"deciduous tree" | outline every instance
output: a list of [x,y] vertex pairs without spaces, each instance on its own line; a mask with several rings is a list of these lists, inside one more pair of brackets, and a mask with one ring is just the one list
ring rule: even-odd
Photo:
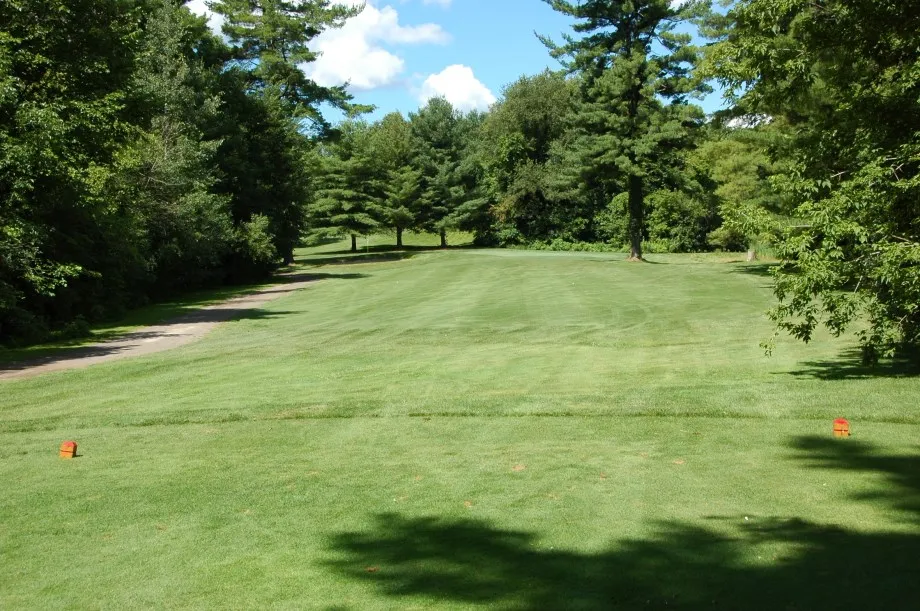
[[780,328],[807,342],[821,323],[837,335],[862,320],[858,333],[867,361],[920,343],[920,80],[920,49],[917,45],[920,13],[912,2],[877,1],[739,0],[728,14],[732,26],[711,56],[715,71],[730,89],[740,94],[740,102],[747,112],[761,112],[784,118],[790,125],[789,147],[785,150],[792,168],[781,176],[784,190],[794,201],[799,222],[786,233],[779,247],[783,262],[776,277],[777,306],[771,313]]

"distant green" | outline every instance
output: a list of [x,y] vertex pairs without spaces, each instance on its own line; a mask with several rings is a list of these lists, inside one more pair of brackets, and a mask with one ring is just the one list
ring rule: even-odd
[[[847,341],[821,336],[808,346],[782,339],[771,358],[757,345],[773,331],[763,314],[772,299],[765,265],[740,263],[719,255],[649,255],[649,263],[626,263],[625,255],[460,249],[386,251],[382,237],[352,256],[344,243],[299,251],[298,262],[317,282],[178,350],[0,385],[0,608],[419,608],[909,608],[920,592],[920,410],[920,379],[901,367],[862,368]],[[830,437],[833,418],[849,417],[855,436],[843,441]],[[65,438],[78,441],[80,459],[60,460],[56,448]]]

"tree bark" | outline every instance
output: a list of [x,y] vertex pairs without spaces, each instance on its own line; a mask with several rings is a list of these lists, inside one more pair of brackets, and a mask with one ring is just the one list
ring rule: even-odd
[[644,219],[644,203],[643,182],[641,177],[633,175],[629,176],[629,188],[628,211],[629,221],[628,225],[630,244],[630,255],[629,260],[634,261],[639,261],[643,259],[642,246]]
[[447,241],[446,234],[446,230],[441,228],[440,232],[440,236],[441,248],[445,248],[448,246]]
[[403,248],[403,227],[396,227],[396,244],[397,248]]
[[357,252],[357,237],[354,233],[351,236],[351,252]]
[[757,260],[757,255],[756,251],[753,247],[749,247],[747,254],[746,261],[748,262],[752,262]]

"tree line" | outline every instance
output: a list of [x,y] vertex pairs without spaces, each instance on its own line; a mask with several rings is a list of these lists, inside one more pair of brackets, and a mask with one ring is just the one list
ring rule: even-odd
[[[656,102],[646,110],[662,113],[660,119],[670,131],[667,142],[642,141],[649,132],[638,130],[634,141],[626,129],[622,141],[605,143],[608,133],[587,131],[581,122],[583,114],[595,112],[581,102],[579,83],[560,71],[522,77],[504,89],[502,98],[487,112],[459,112],[444,98],[434,98],[407,118],[394,111],[374,123],[352,118],[339,124],[333,137],[316,147],[316,199],[308,209],[309,236],[351,235],[354,251],[358,236],[383,232],[394,234],[395,246],[402,246],[402,233],[408,229],[439,234],[445,247],[447,230],[471,231],[478,246],[606,250],[624,250],[639,260],[645,252],[749,251],[752,257],[786,219],[785,199],[769,185],[777,167],[764,148],[776,134],[771,124],[732,128],[708,121],[697,107],[683,102],[667,107]],[[617,166],[616,156],[629,147],[641,148],[645,157],[637,159],[632,178]]]
[[[406,229],[439,233],[443,247],[450,229],[470,231],[480,245],[568,249],[623,249],[635,261],[649,252],[748,250],[767,244],[781,260],[776,276],[777,306],[770,312],[778,327],[807,342],[821,324],[837,334],[856,327],[868,361],[920,342],[919,52],[914,41],[920,25],[914,3],[793,0],[737,0],[715,10],[709,0],[542,0],[572,20],[572,32],[561,39],[540,38],[562,68],[517,79],[487,112],[460,112],[438,97],[406,117],[396,112],[370,123],[343,88],[319,87],[300,68],[314,59],[309,41],[359,10],[324,0],[215,0],[210,6],[224,18],[223,38],[210,34],[204,21],[173,0],[9,0],[0,9],[0,339],[35,337],[191,287],[253,279],[292,259],[296,244],[329,236],[360,236],[388,230],[399,247]],[[707,117],[697,104],[716,81],[725,89],[732,108]],[[319,111],[324,103],[341,109],[349,118],[331,126]]]
[[563,70],[522,77],[504,89],[501,99],[486,112],[459,113],[444,99],[435,98],[406,118],[394,112],[373,123],[356,118],[342,122],[332,137],[316,147],[317,202],[309,209],[312,234],[351,234],[354,249],[357,236],[382,230],[393,231],[398,247],[405,228],[440,233],[443,242],[447,229],[471,231],[478,245],[565,249],[624,250],[639,261],[645,252],[687,252],[747,249],[753,259],[758,244],[769,244],[791,215],[791,201],[771,185],[779,163],[769,154],[781,136],[780,125],[765,115],[705,116],[695,101],[712,90],[701,68],[707,49],[695,44],[685,25],[714,40],[723,35],[732,21],[711,9],[710,2],[604,2],[548,2],[557,10],[575,18],[580,37],[568,37],[562,45],[543,37],[550,54],[562,63]]
[[306,207],[314,188],[306,157],[329,127],[317,108],[325,102],[351,113],[359,111],[343,88],[325,88],[309,80],[297,65],[314,57],[307,44],[325,28],[338,26],[356,11],[333,3],[230,0],[212,2],[212,9],[224,18],[224,37],[215,36],[202,19],[175,0],[6,0],[0,4],[0,339],[29,341],[84,332],[88,321],[115,316],[131,307],[197,287],[262,278],[279,263],[290,262],[306,222]]

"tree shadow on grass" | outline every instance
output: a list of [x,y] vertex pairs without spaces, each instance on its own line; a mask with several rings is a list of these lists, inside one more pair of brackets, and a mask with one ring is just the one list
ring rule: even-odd
[[358,248],[358,252],[347,249],[316,254],[306,257],[296,257],[296,263],[315,265],[328,265],[381,262],[402,260],[410,258],[418,254],[429,252],[458,251],[480,248],[472,244],[452,245],[441,247],[436,245],[428,246],[409,245],[398,247],[386,244]]
[[[360,273],[343,273],[339,274],[315,272],[314,273],[302,272],[293,272],[291,273],[280,274],[274,277],[279,283],[284,284],[303,282],[313,282],[323,280],[348,280],[369,278],[369,275]],[[271,292],[270,288],[268,291],[262,291],[263,293],[267,292]]]
[[[656,523],[651,537],[621,540],[597,554],[547,548],[532,531],[499,529],[487,522],[473,519],[414,518],[387,513],[377,515],[373,531],[340,533],[332,539],[333,569],[354,580],[370,583],[396,606],[433,599],[458,606],[487,605],[505,609],[612,609],[667,608],[788,609],[916,609],[920,593],[920,534],[897,532],[858,532],[792,517],[757,518],[748,522],[742,516],[708,517],[704,525],[669,522]],[[903,495],[916,500],[920,492],[918,457],[886,456],[870,445],[813,438],[796,439],[794,459],[806,460],[812,467],[876,472],[887,476],[891,495],[871,498],[896,502]],[[916,520],[918,507],[914,502],[897,506]],[[760,556],[777,552],[779,546],[781,557]]]
[[[917,454],[889,455],[881,453],[876,446],[856,439],[841,440],[814,436],[805,436],[795,439],[791,446],[795,451],[798,458],[811,468],[876,473],[883,475],[888,484],[883,490],[860,493],[855,499],[860,500],[883,500],[896,510],[904,513],[907,518],[920,526],[920,440],[918,440]],[[920,568],[920,555],[916,562]]]
[[[126,333],[117,328],[106,328],[87,333],[67,341],[58,341],[51,344],[34,344],[21,347],[5,347],[0,344],[0,378],[3,371],[18,370],[78,355],[100,356],[122,352],[122,348],[113,348],[110,342],[118,342],[124,338],[149,339],[153,337],[146,329],[150,326],[185,324],[192,322],[218,322],[235,318],[249,318],[249,308],[229,308],[222,306],[219,295],[212,292],[204,298],[164,302],[146,309],[155,309],[155,315],[143,314],[144,309],[134,311],[121,321],[111,325],[144,326],[139,331]],[[247,287],[224,287],[223,305],[261,295],[275,297],[294,292],[301,288],[300,283],[323,280],[354,279],[369,278],[368,274],[283,271],[267,279],[273,285],[261,288]],[[256,313],[250,316],[260,316]]]
[[316,266],[360,264],[397,261],[408,259],[419,253],[416,251],[388,251],[351,253],[347,251],[297,258],[295,262],[300,264]]
[[332,251],[326,254],[333,255],[341,255],[380,254],[415,253],[456,249],[462,247],[450,246],[445,248],[435,245],[426,246],[412,245],[407,245],[399,247],[391,244],[376,244],[376,245],[365,247],[360,247],[357,252],[346,249],[336,251]]
[[876,364],[867,364],[863,362],[861,352],[856,349],[850,349],[843,352],[837,360],[806,361],[801,363],[801,367],[786,374],[795,376],[815,378],[823,380],[834,380],[880,378],[907,378],[920,376],[920,361],[916,354],[903,354],[894,358],[883,360]]
[[772,279],[772,270],[778,266],[778,263],[759,263],[744,262],[732,264],[732,272],[739,274],[752,275],[760,277]]

